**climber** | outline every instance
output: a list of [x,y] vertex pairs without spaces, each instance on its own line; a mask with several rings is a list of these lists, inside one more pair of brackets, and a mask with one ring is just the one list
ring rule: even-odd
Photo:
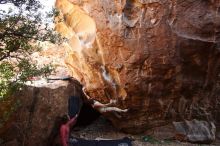
[[[58,116],[54,122],[54,124],[51,132],[47,140],[47,145],[50,146],[56,146],[58,142],[59,143],[61,142],[62,145],[65,146],[67,145],[67,139],[69,139],[69,134],[70,130],[75,124],[82,105],[82,101],[80,97],[80,95],[73,95],[75,96],[70,96],[68,100],[68,114],[65,115],[61,117]],[[59,137],[61,138],[60,142],[58,141]],[[59,135],[60,133],[60,137]],[[75,91],[75,88],[74,89]]]
[[114,100],[111,99],[109,103],[105,104],[100,103],[100,102],[90,98],[86,93],[85,88],[85,87],[83,87],[82,90],[84,94],[87,98],[88,101],[87,102],[92,105],[92,107],[99,111],[100,113],[111,112],[126,112],[129,110],[127,109],[122,109],[115,107],[111,106],[115,104],[116,104],[116,102],[118,101]]
[[75,125],[77,120],[78,114],[77,114],[72,118],[70,119],[69,117],[69,119],[65,124],[61,125],[60,130],[60,134],[61,142],[62,146],[68,146],[69,139],[70,133],[70,129]]
[[111,112],[126,112],[129,110],[127,109],[122,109],[115,107],[107,107],[110,105],[116,102],[115,100],[110,100],[110,102],[106,104],[103,104],[95,100],[93,100],[92,107],[99,111],[100,113]]
[[[68,100],[68,121],[60,126],[60,134],[61,142],[62,146],[68,146],[69,138],[70,131],[71,129],[76,123],[78,115],[80,112],[80,110],[82,106],[82,101],[79,94],[77,97],[75,94],[74,96],[70,96]],[[75,88],[74,89],[75,91]]]

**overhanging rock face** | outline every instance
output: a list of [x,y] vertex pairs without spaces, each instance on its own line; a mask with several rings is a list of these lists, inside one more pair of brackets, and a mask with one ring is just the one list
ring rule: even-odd
[[114,112],[104,113],[105,116],[111,120],[116,127],[125,131],[133,133],[141,132],[152,127],[164,125],[172,121],[178,121],[196,119],[211,121],[218,127],[220,111],[219,82],[218,76],[219,72],[220,56],[219,49],[220,51],[220,12],[219,10],[220,2],[211,0],[137,0],[73,0],[71,4],[68,0],[57,0],[56,6],[61,12],[60,18],[64,18],[64,21],[57,24],[56,29],[68,38],[70,47],[66,63],[72,71],[72,75],[76,78],[84,85],[86,93],[92,98],[102,103],[108,103],[112,100],[116,100],[112,106],[122,109],[129,109],[128,112],[118,113]]

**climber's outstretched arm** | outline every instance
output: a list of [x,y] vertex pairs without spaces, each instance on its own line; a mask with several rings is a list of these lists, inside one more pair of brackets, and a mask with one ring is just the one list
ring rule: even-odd
[[75,116],[66,123],[66,125],[71,126],[75,125],[77,120],[78,114],[75,115]]

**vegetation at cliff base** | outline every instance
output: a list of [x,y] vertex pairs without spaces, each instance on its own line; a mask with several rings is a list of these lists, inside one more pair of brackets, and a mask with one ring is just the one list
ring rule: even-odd
[[0,130],[20,105],[20,101],[16,97],[16,95],[12,96],[14,92],[22,88],[25,82],[29,80],[33,77],[40,76],[46,76],[50,74],[53,70],[53,66],[49,65],[42,66],[38,66],[32,61],[31,54],[41,49],[40,43],[46,41],[54,43],[58,43],[62,40],[58,34],[54,32],[51,26],[55,12],[51,12],[46,15],[41,10],[42,4],[37,0],[1,0],[0,3],[0,118]]
[[6,7],[9,5],[13,5],[13,9],[8,9],[6,10],[0,9],[0,100],[4,100],[8,96],[14,91],[22,87],[23,83],[35,76],[45,76],[49,74],[52,70],[52,66],[48,65],[43,67],[39,67],[31,61],[30,54],[40,49],[39,43],[43,41],[48,41],[54,43],[60,40],[60,38],[53,30],[50,26],[50,21],[54,14],[55,13],[51,12],[46,19],[40,10],[42,6],[39,1],[35,0],[2,0],[0,2],[1,8]]

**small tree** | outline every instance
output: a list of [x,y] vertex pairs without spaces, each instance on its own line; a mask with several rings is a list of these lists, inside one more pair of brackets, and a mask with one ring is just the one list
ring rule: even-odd
[[7,12],[0,10],[0,100],[3,100],[14,91],[21,87],[30,77],[43,75],[45,76],[52,71],[52,66],[47,65],[38,69],[37,65],[31,62],[30,54],[40,49],[38,43],[42,41],[49,41],[53,43],[61,40],[59,36],[49,27],[49,17],[53,18],[51,17],[57,13],[53,12],[47,17],[48,19],[43,18],[41,13],[37,10],[41,7],[41,5],[38,0],[1,0],[0,5],[8,3],[14,4],[17,8],[17,12],[10,10]]

